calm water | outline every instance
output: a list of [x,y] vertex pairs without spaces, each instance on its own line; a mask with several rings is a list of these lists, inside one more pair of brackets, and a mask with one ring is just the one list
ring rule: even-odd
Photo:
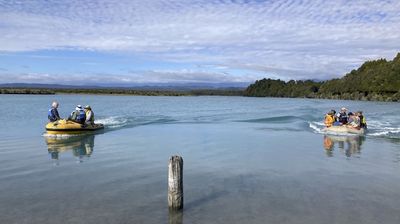
[[[226,97],[148,97],[72,95],[36,96],[0,95],[1,124],[0,135],[0,223],[168,223],[169,217],[167,206],[167,167],[169,156],[179,153],[184,159],[184,175],[185,209],[175,223],[400,223],[400,103],[388,103],[299,99]],[[77,104],[91,104],[98,121],[106,125],[105,131],[95,135],[67,137],[43,135],[48,106],[54,98],[60,102],[60,114],[65,118]],[[343,106],[354,110],[363,110],[370,128],[367,136],[325,136],[321,131],[323,114],[332,108],[338,109]]]

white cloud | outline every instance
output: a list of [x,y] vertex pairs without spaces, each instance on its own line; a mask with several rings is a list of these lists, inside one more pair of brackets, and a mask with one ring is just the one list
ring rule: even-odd
[[[165,61],[193,62],[226,67],[231,69],[240,68],[256,72],[266,72],[270,75],[285,79],[294,78],[327,78],[339,76],[358,66],[364,61],[381,57],[392,58],[400,48],[400,1],[362,0],[347,1],[343,0],[332,1],[316,0],[295,1],[291,0],[273,1],[212,1],[162,0],[134,1],[129,0],[115,1],[72,0],[68,1],[27,1],[20,4],[16,1],[0,0],[0,51],[10,52],[31,51],[47,49],[75,49],[112,52],[117,51],[154,58]],[[198,74],[207,75],[200,72],[191,72],[192,77],[202,78]],[[183,80],[191,77],[182,77],[180,71],[174,71]],[[155,78],[161,73],[154,73]]]

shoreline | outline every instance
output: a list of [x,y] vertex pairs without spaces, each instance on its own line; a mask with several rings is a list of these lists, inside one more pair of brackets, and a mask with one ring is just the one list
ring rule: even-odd
[[149,90],[127,89],[56,89],[34,88],[0,88],[0,95],[4,94],[27,95],[47,95],[70,94],[100,95],[129,96],[201,96],[232,96],[255,97],[261,98],[266,97],[274,98],[311,99],[338,100],[345,100],[379,102],[400,102],[397,98],[391,95],[377,94],[372,94],[369,96],[349,94],[325,96],[317,95],[292,97],[288,96],[250,96],[245,93],[245,90],[229,89],[207,89],[185,90]]
[[244,90],[238,89],[205,89],[183,90],[155,90],[121,89],[62,89],[40,88],[0,88],[0,94],[35,95],[45,95],[68,94],[78,94],[101,95],[113,95],[130,96],[128,95],[137,96],[244,96]]

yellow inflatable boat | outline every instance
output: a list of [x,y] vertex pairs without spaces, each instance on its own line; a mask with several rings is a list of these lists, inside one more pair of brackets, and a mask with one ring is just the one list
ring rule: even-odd
[[73,122],[75,121],[66,120],[62,119],[64,120],[60,120],[53,122],[49,122],[46,126],[46,130],[48,134],[79,134],[96,131],[99,130],[104,129],[104,125],[99,123],[99,124],[90,125],[92,124],[85,124],[83,125],[79,123]]

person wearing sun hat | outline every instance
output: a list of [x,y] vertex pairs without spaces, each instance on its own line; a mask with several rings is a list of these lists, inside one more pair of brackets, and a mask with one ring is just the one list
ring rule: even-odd
[[86,119],[85,124],[89,124],[93,125],[94,123],[94,113],[91,108],[90,105],[87,105],[83,108],[85,109]]
[[72,120],[78,123],[84,124],[86,119],[86,115],[84,110],[83,109],[81,105],[77,105],[75,109],[71,114],[69,117],[69,120]]

